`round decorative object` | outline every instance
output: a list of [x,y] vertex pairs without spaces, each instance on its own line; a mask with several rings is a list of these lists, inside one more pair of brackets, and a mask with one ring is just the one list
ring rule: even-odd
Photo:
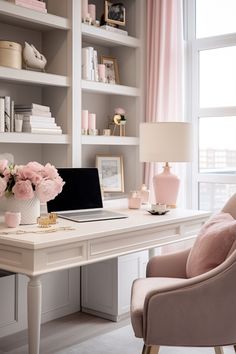
[[37,219],[40,215],[40,203],[39,199],[35,196],[33,199],[27,200],[16,199],[14,196],[9,196],[11,197],[5,198],[5,210],[9,212],[15,212],[21,213],[21,220],[20,224],[23,225],[31,224],[35,224],[37,223]]

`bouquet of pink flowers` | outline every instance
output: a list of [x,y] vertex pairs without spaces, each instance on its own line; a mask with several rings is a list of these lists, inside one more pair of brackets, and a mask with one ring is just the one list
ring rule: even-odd
[[40,202],[46,202],[55,198],[62,190],[64,183],[65,183],[59,175],[57,170],[52,164],[48,163],[44,166],[36,162],[30,162],[26,165],[14,165],[12,164],[8,165],[8,160],[0,160],[0,197],[5,196],[7,197],[13,195],[15,198],[23,200],[29,200],[37,196]]

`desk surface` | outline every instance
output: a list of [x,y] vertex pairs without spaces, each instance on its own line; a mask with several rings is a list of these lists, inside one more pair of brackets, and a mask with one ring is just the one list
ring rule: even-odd
[[[196,210],[174,209],[162,216],[149,214],[146,210],[142,209],[138,210],[120,209],[116,211],[126,214],[129,217],[125,219],[120,219],[101,221],[82,223],[78,223],[59,218],[57,225],[51,227],[52,230],[62,227],[71,227],[73,230],[59,230],[55,232],[49,232],[45,229],[40,228],[36,225],[24,225],[20,226],[16,229],[6,228],[3,222],[3,217],[0,217],[0,244],[2,244],[32,249],[38,249],[78,241],[90,240],[102,237],[109,237],[120,233],[137,231],[141,229],[147,229],[169,225],[177,222],[182,223],[189,220],[194,221],[210,215],[210,212]],[[27,231],[27,233],[17,234],[17,230]]]
[[[58,270],[79,266],[98,261],[116,257],[121,255],[152,248],[179,241],[195,237],[201,226],[209,216],[210,212],[191,210],[175,209],[162,216],[154,215],[149,214],[146,210],[133,210],[125,209],[120,211],[128,215],[128,219],[121,219],[82,223],[78,223],[59,218],[58,224],[50,228],[53,229],[58,229],[54,232],[50,232],[35,225],[21,226],[16,229],[6,228],[2,221],[0,224],[0,268],[11,271],[25,274],[30,276],[34,276]],[[61,230],[57,230],[61,228],[71,228],[69,229]],[[21,230],[26,233],[17,234]]]

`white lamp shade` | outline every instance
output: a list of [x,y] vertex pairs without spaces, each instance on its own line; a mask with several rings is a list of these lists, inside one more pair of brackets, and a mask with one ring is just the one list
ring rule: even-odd
[[187,162],[192,160],[192,133],[191,124],[184,122],[158,122],[154,123],[140,123],[140,162]]

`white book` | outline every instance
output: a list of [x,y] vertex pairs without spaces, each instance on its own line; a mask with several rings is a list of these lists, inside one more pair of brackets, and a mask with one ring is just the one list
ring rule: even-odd
[[62,134],[62,131],[60,127],[59,129],[53,128],[55,129],[51,128],[52,129],[48,128],[30,128],[24,131],[25,132],[37,134]]
[[34,109],[27,110],[23,110],[15,109],[15,113],[24,115],[25,116],[31,116],[35,115],[36,116],[47,117],[51,117],[51,112],[42,111]]
[[98,82],[99,81],[98,66],[98,61],[97,50],[94,50],[93,53],[93,59],[94,75],[94,80]]
[[0,98],[0,132],[4,132],[5,130],[5,100],[4,98]]
[[14,125],[15,127],[14,118],[14,102],[12,99],[11,104],[11,108],[10,123],[10,131],[13,132],[14,132]]
[[84,47],[86,48],[82,48],[82,78],[86,80],[92,80],[92,70],[94,70],[93,59],[93,54],[94,48],[92,47]]
[[38,116],[32,115],[28,115],[30,116],[23,116],[23,120],[29,122],[34,122],[51,123],[55,123],[55,118],[53,117]]
[[5,96],[5,132],[10,132],[11,130],[10,125],[11,109],[10,96]]
[[33,103],[29,105],[19,104],[15,105],[15,109],[28,110],[34,109],[42,111],[50,112],[50,107],[48,106],[41,105],[39,104]]
[[107,25],[104,25],[100,26],[100,28],[111,32],[117,33],[123,35],[128,35],[128,32],[124,30],[122,30],[118,28]]
[[43,122],[33,122],[25,121],[24,119],[23,124],[23,131],[25,127],[26,128],[47,128],[45,129],[50,128],[50,129],[53,128],[57,128],[57,124],[52,122],[53,123]]

